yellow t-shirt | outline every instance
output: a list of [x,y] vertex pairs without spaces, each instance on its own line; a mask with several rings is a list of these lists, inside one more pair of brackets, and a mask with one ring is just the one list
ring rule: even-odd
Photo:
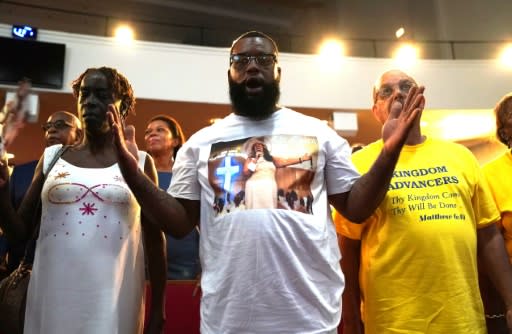
[[[335,222],[338,233],[353,239],[361,239],[361,254],[360,287],[364,307],[362,313],[366,334],[405,333],[427,333],[431,334],[462,333],[486,333],[483,308],[479,292],[477,274],[477,246],[476,229],[495,222],[499,216],[482,175],[480,167],[471,152],[462,146],[449,142],[427,139],[423,144],[403,148],[386,196],[374,215],[363,224],[352,224],[335,212]],[[367,172],[382,149],[382,141],[377,141],[353,155],[353,162],[361,173]]]
[[512,155],[511,151],[507,151],[507,152],[487,164],[483,168],[483,172],[487,180],[496,204],[501,215],[501,220],[498,225],[503,234],[510,261],[512,262]]

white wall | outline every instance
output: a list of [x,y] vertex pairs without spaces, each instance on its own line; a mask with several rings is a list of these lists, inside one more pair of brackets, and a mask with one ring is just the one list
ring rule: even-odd
[[[115,67],[129,78],[138,98],[228,104],[229,100],[227,82],[228,48],[197,47],[185,45],[136,42],[130,47],[116,45],[113,39],[49,31],[39,31],[39,40],[66,44],[66,60],[64,77],[65,87],[62,91],[70,91],[69,83],[88,67],[105,66]],[[336,109],[367,109],[371,102],[371,86],[379,74],[385,70],[394,67],[391,59],[363,58],[346,58],[339,67],[333,66],[322,68],[326,63],[319,63],[314,55],[280,54],[280,64],[282,68],[281,103],[290,106]],[[423,60],[413,69],[409,71],[420,83],[426,85],[427,107],[431,109],[460,109],[491,108],[500,97],[512,89],[512,72],[499,68],[492,60]],[[0,23],[0,36],[10,36],[10,26]]]

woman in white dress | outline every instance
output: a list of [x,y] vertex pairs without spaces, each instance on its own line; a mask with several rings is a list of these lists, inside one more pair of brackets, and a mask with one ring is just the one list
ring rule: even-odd
[[[144,300],[144,258],[148,259],[148,269],[152,292],[151,314],[145,333],[161,333],[164,322],[165,252],[163,235],[160,230],[147,222],[141,214],[141,209],[125,182],[118,167],[107,112],[116,112],[123,121],[129,113],[133,113],[135,101],[131,87],[127,79],[114,69],[103,67],[86,70],[73,84],[73,91],[78,100],[78,115],[84,127],[85,139],[82,144],[69,148],[50,171],[46,170],[50,161],[59,149],[58,145],[46,149],[36,169],[35,176],[17,216],[3,198],[6,184],[3,171],[0,177],[1,209],[10,219],[1,225],[8,224],[13,235],[21,239],[30,238],[34,227],[31,219],[40,195],[42,200],[41,221],[33,269],[28,292],[24,334],[42,333],[63,334],[77,333],[90,334],[138,334],[143,332]],[[152,180],[157,180],[152,159],[143,154],[139,154],[139,165]],[[43,186],[43,173],[49,173]],[[146,255],[143,250],[143,237]]]
[[264,144],[263,140],[253,139],[250,145],[250,152],[244,166],[244,174],[250,176],[245,183],[245,205],[247,209],[272,208],[277,208],[277,185],[275,177],[276,167],[272,157]]

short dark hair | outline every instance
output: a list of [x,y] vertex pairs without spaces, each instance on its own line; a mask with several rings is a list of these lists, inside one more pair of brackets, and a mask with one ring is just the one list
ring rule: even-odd
[[98,68],[89,68],[76,79],[72,83],[73,96],[78,99],[80,88],[80,86],[83,79],[88,73],[97,71],[102,73],[106,77],[109,87],[108,87],[114,94],[115,98],[121,100],[120,114],[124,120],[130,114],[135,115],[135,98],[131,84],[126,77],[113,68],[107,67],[100,67]]
[[260,37],[269,40],[271,43],[275,52],[275,53],[277,57],[279,53],[277,45],[275,41],[268,35],[262,32],[258,31],[249,31],[244,33],[235,39],[232,43],[232,45],[230,49],[230,54],[232,54],[233,48],[241,39],[255,37]]
[[160,120],[166,123],[174,138],[179,138],[180,142],[175,148],[173,154],[173,158],[175,159],[178,151],[186,141],[186,138],[180,125],[174,118],[167,115],[157,115],[151,118],[148,122],[148,124],[154,121]]
[[504,144],[508,146],[510,138],[506,138],[504,134],[504,128],[506,120],[506,115],[509,111],[512,112],[512,92],[502,97],[495,107],[494,110],[496,121],[496,135],[499,140]]

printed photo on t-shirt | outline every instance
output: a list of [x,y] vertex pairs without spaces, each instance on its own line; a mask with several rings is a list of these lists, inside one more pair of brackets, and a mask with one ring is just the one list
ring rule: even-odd
[[318,142],[316,137],[308,137],[296,135],[271,136],[251,137],[233,141],[216,143],[212,145],[208,165],[208,177],[215,194],[212,205],[217,215],[221,215],[240,210],[257,209],[283,209],[299,211],[308,214],[312,214],[313,196],[311,190],[311,184],[315,174],[318,151]]

